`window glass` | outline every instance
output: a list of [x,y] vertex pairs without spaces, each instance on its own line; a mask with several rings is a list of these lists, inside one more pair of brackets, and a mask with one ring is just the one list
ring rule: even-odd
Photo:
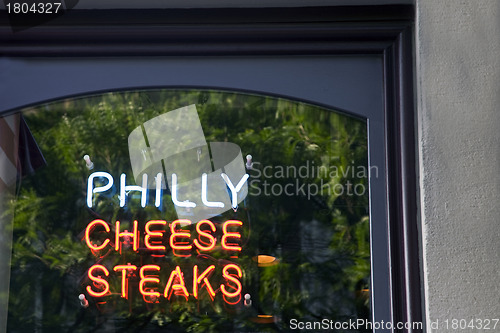
[[18,146],[16,167],[11,172],[18,184],[4,186],[11,189],[12,198],[4,197],[4,228],[12,218],[12,246],[8,300],[8,331],[17,332],[55,329],[74,331],[155,331],[162,329],[178,332],[285,331],[303,329],[333,328],[333,322],[370,318],[370,266],[368,173],[368,156],[366,120],[339,111],[288,99],[230,91],[165,89],[118,92],[59,101],[25,109],[20,112],[12,135]]

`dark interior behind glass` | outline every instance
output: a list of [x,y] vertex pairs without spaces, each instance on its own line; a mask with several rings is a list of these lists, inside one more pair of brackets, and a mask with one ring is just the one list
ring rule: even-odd
[[[38,329],[73,332],[128,331],[154,332],[167,329],[174,332],[289,331],[291,320],[314,322],[324,319],[341,321],[370,318],[370,272],[368,160],[367,125],[365,120],[340,111],[284,98],[237,92],[196,89],[165,89],[115,92],[58,101],[21,110],[19,116],[25,124],[22,155],[22,170],[18,170],[15,192],[5,211],[13,217],[13,233],[8,318],[8,332],[32,332]],[[118,220],[121,232],[132,233],[137,220],[138,239],[125,233],[116,240]],[[173,249],[170,241],[173,232],[181,234],[174,242],[180,249]],[[226,183],[236,186],[243,179],[239,192]],[[145,195],[133,186],[149,189]],[[122,191],[121,177],[129,187]],[[180,219],[191,223],[172,223]]]

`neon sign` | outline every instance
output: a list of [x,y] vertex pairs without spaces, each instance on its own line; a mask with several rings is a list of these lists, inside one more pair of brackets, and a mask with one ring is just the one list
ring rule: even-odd
[[[222,223],[215,223],[208,219],[193,221],[186,219],[177,219],[171,222],[156,219],[140,223],[136,220],[130,223],[128,231],[120,221],[106,221],[102,219],[94,219],[86,226],[83,239],[87,246],[99,261],[87,270],[88,284],[86,288],[87,293],[94,298],[101,298],[116,294],[127,300],[131,294],[129,289],[132,285],[142,296],[146,303],[158,303],[162,299],[171,300],[174,295],[186,300],[193,299],[198,300],[203,291],[213,302],[219,293],[227,304],[238,304],[241,299],[243,271],[234,261],[223,259],[215,260],[218,265],[198,262],[188,268],[171,263],[167,265],[154,259],[168,257],[187,258],[191,257],[195,259],[208,257],[212,251],[222,252],[230,258],[237,258],[242,249],[241,242],[241,232],[244,222],[237,220],[228,220]],[[92,208],[95,194],[113,190],[114,178],[108,172],[94,172],[88,177],[87,192],[87,205]],[[141,206],[146,207],[148,199],[148,187],[147,174],[143,175],[143,186],[126,185],[126,177],[123,173],[120,177],[120,207],[124,207],[127,202],[125,198],[130,191],[140,191]],[[239,192],[248,178],[247,173],[235,184],[223,173],[222,178],[227,186],[227,192],[231,197],[231,205],[237,206]],[[208,207],[220,208],[223,202],[212,201],[208,199],[208,183],[206,174],[202,174],[201,201]],[[187,200],[180,202],[176,196],[177,177],[172,173],[172,200],[175,206],[179,204],[189,207],[196,203]],[[103,260],[111,253],[115,253],[123,257],[122,263],[107,267]],[[157,183],[155,187],[155,207],[161,198],[162,185]],[[123,263],[124,260],[130,260],[130,256],[140,254],[141,264]],[[118,290],[110,280],[120,280]],[[161,182],[162,178],[160,173],[154,180]],[[99,184],[95,184],[95,179],[99,179]],[[134,284],[129,282],[134,278]]]
[[[162,245],[166,237],[166,230],[150,230],[154,226],[170,226],[170,234],[168,238],[169,247],[173,255],[179,257],[188,257],[193,254],[184,252],[194,250],[198,254],[212,251],[216,247],[217,239],[214,235],[216,229],[215,224],[208,220],[200,221],[197,225],[198,236],[191,242],[192,235],[189,230],[178,229],[182,225],[191,225],[191,220],[176,220],[170,223],[166,221],[153,220],[146,222],[144,230],[144,237],[140,237],[141,233],[138,229],[138,222],[134,221],[134,232],[121,231],[119,221],[115,221],[115,228],[114,237],[111,234],[110,227],[105,221],[97,219],[88,224],[85,231],[85,243],[91,251],[101,251],[107,249],[121,253],[123,243],[132,242],[132,252],[138,252],[140,245],[144,245],[146,250],[167,252],[166,246]],[[164,292],[160,293],[160,278],[154,273],[161,272],[163,268],[158,265],[144,265],[140,267],[129,263],[125,265],[115,265],[112,269],[121,280],[121,297],[128,298],[128,282],[131,272],[140,271],[139,292],[147,299],[157,299],[162,296],[170,300],[173,292],[177,292],[187,299],[191,296],[198,300],[199,287],[204,287],[212,299],[217,295],[209,277],[214,273],[216,266],[212,264],[202,271],[197,264],[192,269],[192,275],[191,294],[187,290],[184,274],[178,266],[171,270],[168,280],[164,285]],[[222,268],[222,277],[224,282],[220,284],[218,288],[226,300],[230,298],[240,298],[242,287],[240,279],[244,276],[241,268],[237,265],[228,261]],[[93,283],[85,288],[92,297],[103,297],[111,294],[109,281],[110,270],[101,264],[94,264],[88,271],[88,277]],[[235,220],[228,220],[222,224],[222,236],[219,245],[227,252],[233,254],[241,251],[241,247],[236,243],[241,237],[240,231],[230,231],[229,228],[241,227],[243,222]],[[96,230],[110,235],[99,244],[92,237]],[[208,226],[209,229],[201,230],[202,226]],[[114,239],[114,246],[110,240]]]
[[[213,250],[216,245],[217,241],[213,234],[216,229],[214,223],[208,220],[199,221],[196,227],[199,236],[190,243],[184,239],[191,239],[191,234],[189,230],[178,229],[182,225],[192,225],[190,220],[183,219],[173,221],[170,224],[162,220],[154,220],[148,221],[145,225],[143,245],[150,250],[167,250],[164,245],[153,245],[152,237],[157,238],[153,241],[157,244],[164,239],[165,230],[150,230],[152,225],[170,226],[169,244],[174,255],[180,257],[185,255],[176,254],[175,250],[182,251],[191,251],[193,247],[200,251],[207,252]],[[133,232],[121,231],[121,222],[116,220],[115,225],[114,250],[119,252],[124,241],[129,242],[132,238],[133,251],[137,252],[140,244],[140,233],[138,229],[138,221],[133,221]],[[220,244],[223,249],[229,251],[236,251],[240,252],[243,249],[234,241],[241,238],[241,233],[227,230],[232,226],[241,227],[243,223],[237,220],[228,220],[222,224],[222,236]],[[109,236],[100,244],[92,240],[92,234],[98,228],[95,226],[101,226],[105,233],[110,234],[110,228],[106,221],[95,219],[86,226],[84,239],[86,244],[91,250],[100,251],[111,245]],[[206,225],[211,226],[209,230],[201,230],[201,225]],[[208,239],[210,243],[208,246],[203,238]]]
[[[92,209],[93,203],[93,194],[109,191],[113,187],[114,181],[113,177],[108,172],[94,172],[88,177],[87,188],[87,206]],[[145,207],[148,200],[148,175],[143,173],[142,180],[142,186],[134,185],[126,185],[126,176],[123,172],[120,177],[120,193],[119,197],[120,207],[126,206],[126,199],[130,191],[137,191],[141,193],[141,206]],[[229,177],[224,173],[220,174],[231,194],[231,207],[236,208],[238,204],[238,194],[249,177],[249,174],[244,174],[235,186]],[[172,200],[175,206],[187,208],[194,208],[198,205],[196,203],[188,200],[179,201],[178,194],[178,181],[177,176],[174,172],[171,177],[172,191]],[[201,186],[201,200],[206,207],[213,208],[224,208],[224,203],[209,201],[207,197],[208,179],[207,174],[203,172]],[[155,206],[159,207],[161,202],[162,184],[162,174],[158,173],[155,178]],[[95,178],[106,179],[107,183],[100,186],[95,186]]]

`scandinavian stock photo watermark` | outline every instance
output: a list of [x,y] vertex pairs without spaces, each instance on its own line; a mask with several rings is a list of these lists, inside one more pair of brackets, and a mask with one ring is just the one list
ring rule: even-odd
[[379,171],[377,166],[356,165],[354,161],[343,167],[335,166],[316,165],[314,161],[307,161],[299,166],[293,165],[266,165],[256,161],[252,165],[247,171],[250,177],[248,181],[249,187],[249,194],[252,196],[279,196],[283,195],[288,196],[301,196],[305,197],[309,200],[313,197],[318,195],[351,196],[365,196],[368,192],[368,181],[370,177],[378,178]]

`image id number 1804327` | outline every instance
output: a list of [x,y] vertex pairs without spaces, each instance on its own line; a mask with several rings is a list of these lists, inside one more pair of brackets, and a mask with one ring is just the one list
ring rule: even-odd
[[454,319],[439,320],[431,321],[430,324],[431,329],[436,329],[455,331],[459,330],[463,331],[482,330],[496,330],[498,326],[500,319],[482,319],[478,318],[474,319],[462,319],[452,318]]
[[8,14],[57,14],[61,8],[62,2],[36,2],[32,3],[24,2],[6,2],[6,7]]

